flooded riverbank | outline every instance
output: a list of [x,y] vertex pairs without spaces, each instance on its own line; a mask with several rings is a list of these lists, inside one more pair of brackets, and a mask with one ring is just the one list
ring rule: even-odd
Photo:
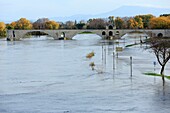
[[[149,77],[141,73],[154,71],[152,62],[156,60],[153,53],[144,50],[140,45],[127,48],[120,52],[118,58],[114,57],[114,64],[115,68],[113,70],[113,54],[116,46],[124,46],[128,43],[139,41],[139,39],[131,39],[127,38],[117,45],[113,45],[113,41],[103,41],[99,36],[92,34],[85,35],[81,34],[74,37],[74,40],[65,41],[61,40],[53,40],[52,38],[44,36],[39,38],[36,37],[14,42],[7,42],[4,40],[0,41],[0,96],[0,113],[152,113],[168,113],[170,109],[169,107],[170,103],[170,85],[168,80],[166,80],[166,85],[163,89],[161,78]],[[129,59],[131,55],[133,58],[133,78],[130,77],[130,68]],[[87,59],[86,55],[94,50],[95,56],[91,59]],[[95,69],[98,71],[92,71],[89,65],[92,61],[96,64]],[[102,57],[102,44],[106,51],[106,64],[104,60],[105,56]],[[159,67],[157,64],[155,72],[159,72]],[[165,72],[168,73],[169,67],[169,63]],[[100,69],[104,73],[99,73]]]

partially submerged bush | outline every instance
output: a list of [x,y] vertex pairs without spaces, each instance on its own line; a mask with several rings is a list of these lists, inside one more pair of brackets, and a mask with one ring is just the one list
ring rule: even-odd
[[94,55],[95,57],[95,53],[93,52],[92,52],[88,54],[87,53],[86,58],[90,58],[89,59],[93,57]]
[[92,61],[89,65],[89,66],[94,67],[95,65],[94,61],[93,63]]
[[95,64],[94,62],[92,62],[88,65],[93,69],[91,70],[94,70]]

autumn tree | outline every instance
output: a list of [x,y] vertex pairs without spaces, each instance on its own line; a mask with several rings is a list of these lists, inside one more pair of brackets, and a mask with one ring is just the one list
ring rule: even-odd
[[129,29],[134,29],[138,27],[138,23],[136,22],[134,18],[130,18],[127,23]]
[[54,21],[47,21],[45,24],[45,28],[47,29],[54,30],[59,29],[59,25],[60,27],[59,23],[58,23]]
[[135,16],[134,19],[137,23],[137,28],[141,29],[144,28],[143,21],[141,17],[139,16]]
[[124,23],[123,19],[119,18],[121,17],[116,17],[115,22],[116,28],[118,29],[122,29],[124,27]]
[[4,22],[0,22],[0,37],[5,37],[6,35],[6,26]]
[[153,18],[150,20],[150,28],[155,29],[169,29],[170,27],[170,18],[168,17],[161,16],[163,17]]
[[106,25],[106,23],[104,19],[98,18],[100,19],[90,19],[88,22],[87,28],[90,29],[105,29]]
[[11,29],[15,29],[16,27],[16,22],[13,22],[9,24],[6,24],[6,27],[9,31]]
[[15,28],[18,29],[27,30],[32,29],[32,23],[28,20],[26,18],[22,18],[16,22],[16,24]]
[[170,58],[170,40],[168,39],[156,38],[152,38],[152,40],[151,38],[149,42],[150,46],[150,47],[153,51],[156,57],[158,62],[161,66],[161,70],[160,73],[162,77],[163,83],[164,86],[165,80],[164,74],[165,66],[169,60]]

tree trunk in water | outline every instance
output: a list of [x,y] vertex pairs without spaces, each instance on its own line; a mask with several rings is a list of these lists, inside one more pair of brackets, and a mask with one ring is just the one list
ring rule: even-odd
[[94,66],[91,66],[92,70],[94,70]]
[[163,83],[163,87],[165,85],[165,81],[164,74],[165,65],[163,65],[161,69],[161,73],[160,73],[162,77]]

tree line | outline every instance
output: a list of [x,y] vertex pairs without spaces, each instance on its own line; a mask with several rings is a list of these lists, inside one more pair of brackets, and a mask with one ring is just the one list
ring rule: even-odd
[[107,25],[108,26],[111,25],[113,26],[112,29],[169,29],[170,27],[170,14],[163,14],[158,17],[156,17],[150,14],[146,14],[148,15],[137,15],[133,17],[118,17],[110,16],[107,18],[100,18],[90,19],[87,21],[81,20],[80,22],[74,21],[68,21],[64,23],[62,22],[58,22],[50,20],[47,18],[41,18],[34,22],[32,22],[29,20],[25,18],[22,18],[17,21],[16,21],[6,24],[4,22],[0,22],[0,36],[4,36],[6,35],[6,31],[7,29],[9,30],[13,29],[17,30],[21,30],[40,29],[47,29],[51,30],[62,29],[105,29]]

